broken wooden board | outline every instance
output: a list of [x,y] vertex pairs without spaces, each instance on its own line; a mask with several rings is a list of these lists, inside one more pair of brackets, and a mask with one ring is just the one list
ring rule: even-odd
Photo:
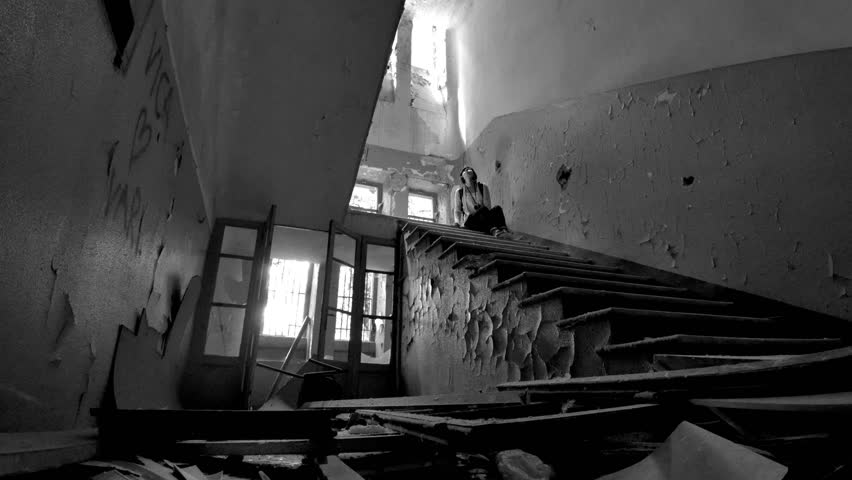
[[98,444],[97,429],[38,432],[6,433],[0,433],[0,476],[33,472],[59,467],[68,464],[76,463],[88,460],[96,455]]
[[399,434],[386,434],[388,435],[338,436],[329,442],[319,444],[315,441],[305,439],[287,440],[246,440],[212,441],[191,440],[178,442],[168,450],[179,456],[188,455],[270,455],[324,453],[329,454],[363,452],[389,451],[411,447],[409,438]]
[[492,393],[426,395],[422,396],[391,397],[341,400],[307,402],[302,405],[301,409],[323,409],[339,411],[352,411],[360,409],[402,409],[426,407],[449,406],[504,405],[519,405],[523,403],[519,394],[512,392],[490,392]]
[[326,459],[326,463],[320,464],[320,468],[323,478],[327,480],[364,480],[361,476],[336,456],[328,456]]
[[374,420],[391,429],[443,445],[448,445],[476,450],[513,448],[522,445],[559,438],[563,441],[580,441],[598,437],[614,432],[662,428],[666,425],[666,412],[657,404],[638,404],[611,408],[593,409],[558,414],[515,418],[470,420],[411,413],[373,410],[357,410],[358,414]]
[[742,356],[720,355],[691,355],[669,354],[655,354],[653,357],[653,366],[655,370],[660,371],[710,367],[722,365],[771,360],[779,360],[787,357],[786,355],[778,356]]
[[178,312],[169,330],[163,354],[157,352],[162,338],[160,334],[148,326],[145,312],[140,316],[135,331],[120,326],[113,367],[113,391],[118,408],[178,409],[182,407],[179,398],[179,387],[188,352],[189,326],[193,317],[201,289],[201,279],[196,276],[190,280],[184,292]]

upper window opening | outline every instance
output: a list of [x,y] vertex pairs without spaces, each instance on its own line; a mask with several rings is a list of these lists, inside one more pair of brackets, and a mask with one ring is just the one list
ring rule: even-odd
[[349,204],[350,208],[359,211],[374,213],[379,213],[380,203],[380,187],[376,185],[372,185],[357,183],[354,187],[352,195]]
[[393,103],[395,100],[395,95],[397,79],[397,43],[398,31],[394,37],[389,59],[379,95],[379,100]]
[[103,4],[106,12],[116,45],[116,54],[114,60],[114,65],[120,68],[125,48],[129,41],[135,25],[133,14],[129,0],[103,0]]
[[426,194],[421,194],[410,192],[408,198],[408,218],[410,219],[431,222],[435,222],[435,206],[436,200],[435,196]]

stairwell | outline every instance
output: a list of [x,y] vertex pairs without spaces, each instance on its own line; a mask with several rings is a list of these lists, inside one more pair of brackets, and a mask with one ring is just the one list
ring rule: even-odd
[[450,226],[410,222],[402,228],[402,247],[405,253],[401,307],[402,372],[408,395],[492,390],[498,383],[666,371],[774,359],[837,348],[850,343],[849,329],[844,322],[775,302],[743,301],[742,295],[720,294],[712,288],[695,288],[695,280],[636,271],[620,259],[595,255],[593,259],[566,252],[537,239],[524,236],[524,240],[506,240]]

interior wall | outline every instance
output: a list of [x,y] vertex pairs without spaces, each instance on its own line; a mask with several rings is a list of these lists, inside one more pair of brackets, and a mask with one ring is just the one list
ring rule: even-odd
[[852,46],[852,10],[845,0],[806,1],[741,0],[663,0],[626,2],[618,0],[550,0],[544,1],[480,0],[474,2],[455,32],[458,55],[459,122],[465,145],[470,145],[491,120],[498,116],[621,87],[707,69],[797,53]]
[[784,57],[695,73],[620,89],[548,107],[507,115],[494,120],[467,151],[468,160],[491,189],[494,204],[503,205],[510,228],[852,320],[848,291],[852,284],[852,204],[848,190],[852,180],[852,88],[847,80],[852,73],[852,48]]
[[14,0],[0,3],[0,195],[0,316],[1,320],[0,351],[0,431],[68,429],[93,425],[90,409],[101,405],[120,324],[133,328],[144,308],[150,327],[161,333],[168,332],[181,296],[191,276],[200,275],[209,234],[209,225],[183,117],[160,2],[136,2],[135,7],[151,5],[150,12],[135,10],[136,23],[124,71],[114,69],[115,44],[101,2],[84,1]]

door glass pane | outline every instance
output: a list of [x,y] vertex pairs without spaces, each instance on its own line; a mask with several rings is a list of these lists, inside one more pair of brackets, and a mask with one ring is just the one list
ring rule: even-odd
[[213,302],[245,305],[247,301],[252,268],[252,262],[245,260],[224,257],[220,258],[216,281],[216,285],[214,293]]
[[220,356],[235,357],[239,356],[242,336],[245,312],[244,308],[222,307],[214,307],[211,308],[208,324],[204,353],[206,355],[215,355]]
[[325,351],[323,355],[325,359],[331,359],[343,361],[348,361],[349,340],[337,339],[337,328],[331,328],[336,326],[338,322],[346,322],[347,327],[352,315],[329,309],[328,314],[326,317],[329,327],[327,331]]
[[257,233],[257,230],[230,226],[226,226],[224,232],[221,250],[221,253],[245,256],[254,256]]
[[389,364],[390,360],[392,337],[392,321],[389,319],[385,319],[366,316],[363,319],[362,346],[361,363],[384,364]]
[[335,234],[333,258],[342,261],[351,265],[355,265],[355,260],[356,240],[348,235],[337,233],[339,234]]
[[367,244],[367,261],[366,266],[367,270],[373,270],[386,272],[390,273],[394,273],[395,257],[395,248],[386,246],[371,244]]
[[371,272],[367,272],[365,280],[364,307],[363,312],[366,315],[383,316],[391,316],[393,311],[393,275]]

